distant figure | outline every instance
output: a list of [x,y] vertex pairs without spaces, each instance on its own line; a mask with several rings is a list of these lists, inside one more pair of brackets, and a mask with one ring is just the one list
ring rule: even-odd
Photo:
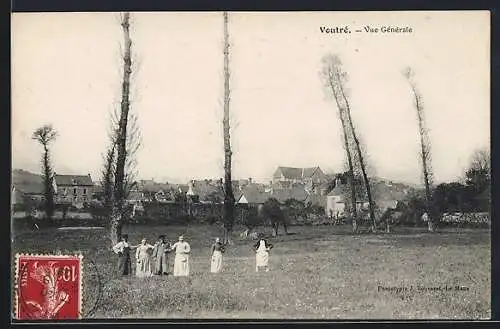
[[427,222],[428,226],[428,230],[429,232],[433,232],[434,231],[434,227],[432,221],[430,219],[429,214],[428,216],[427,212],[424,212],[421,218],[421,219],[423,222]]
[[176,254],[174,262],[174,271],[173,276],[189,276],[189,256],[191,249],[188,243],[184,241],[183,236],[179,236],[179,241],[174,244],[170,250],[175,251]]
[[144,237],[138,247],[137,245],[136,256],[136,277],[149,277],[153,275],[152,269],[151,262],[150,250],[155,247],[149,244],[148,244],[146,239]]
[[153,250],[153,257],[155,257],[155,266],[154,273],[157,275],[168,275],[168,254],[171,247],[169,243],[165,241],[165,236],[161,235],[158,239]]
[[123,234],[120,242],[119,242],[113,247],[113,251],[119,256],[118,269],[120,275],[131,275],[132,271],[130,253],[131,247],[128,241],[128,234]]
[[222,263],[223,259],[222,254],[225,250],[219,238],[216,238],[215,242],[212,246],[211,249],[212,253],[211,262],[211,273],[218,273],[221,271],[222,267]]
[[269,243],[265,240],[263,236],[261,236],[260,240],[254,245],[255,251],[256,249],[256,272],[258,272],[260,267],[264,267],[266,272],[269,272],[269,252],[273,247],[273,245]]

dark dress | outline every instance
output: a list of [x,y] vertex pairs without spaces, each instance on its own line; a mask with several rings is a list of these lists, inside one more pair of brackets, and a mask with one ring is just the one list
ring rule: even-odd
[[132,274],[132,270],[130,252],[130,247],[124,247],[122,252],[119,255],[119,259],[118,266],[119,274],[124,275],[130,275]]
[[155,274],[160,275],[167,275],[168,273],[168,255],[170,247],[170,243],[165,243],[161,243],[156,245],[153,251],[153,257],[155,257],[155,271],[154,269]]
[[225,248],[223,244],[219,242],[217,242],[213,244],[211,250],[212,255],[214,251],[221,251],[219,252],[223,253],[225,252]]

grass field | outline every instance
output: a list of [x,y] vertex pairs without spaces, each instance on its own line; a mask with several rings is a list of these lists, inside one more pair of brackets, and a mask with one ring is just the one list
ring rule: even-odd
[[[223,273],[215,275],[209,273],[209,247],[215,237],[223,233],[218,227],[193,227],[126,227],[123,233],[129,233],[131,242],[135,244],[144,236],[152,243],[160,233],[166,234],[169,239],[175,241],[181,232],[192,247],[190,278],[156,277],[143,279],[118,277],[115,272],[117,259],[111,251],[104,231],[58,231],[54,229],[25,231],[18,231],[14,236],[13,251],[28,253],[73,253],[78,250],[84,254],[84,286],[83,309],[84,316],[96,318],[169,318],[332,319],[485,319],[490,317],[490,231],[477,229],[445,230],[435,234],[426,233],[423,229],[411,229],[395,228],[394,234],[371,234],[352,236],[347,227],[291,227],[291,235],[281,236],[272,240],[275,246],[270,257],[271,272],[255,273],[255,254],[252,249],[253,241],[242,241],[235,237],[234,243],[225,253]],[[421,290],[448,286],[451,290]],[[398,291],[388,288],[406,288]]]

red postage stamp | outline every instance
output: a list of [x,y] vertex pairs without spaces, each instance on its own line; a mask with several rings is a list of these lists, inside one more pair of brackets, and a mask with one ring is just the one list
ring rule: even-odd
[[38,320],[45,319],[49,320],[66,319],[79,319],[81,312],[82,288],[82,255],[71,256],[59,255],[26,255],[18,254],[16,257],[16,265],[15,308],[16,318],[20,320]]

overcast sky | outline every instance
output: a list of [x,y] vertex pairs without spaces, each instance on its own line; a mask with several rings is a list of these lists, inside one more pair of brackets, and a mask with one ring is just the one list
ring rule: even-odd
[[[231,96],[233,159],[234,177],[268,181],[277,166],[320,166],[326,171],[340,171],[345,163],[336,105],[327,97],[319,77],[322,56],[329,52],[340,56],[350,77],[349,86],[354,120],[366,148],[372,174],[390,179],[417,183],[420,179],[416,115],[409,87],[401,73],[406,66],[412,66],[423,99],[432,145],[432,164],[437,182],[454,180],[462,174],[474,149],[488,146],[490,139],[490,33],[488,12],[362,12],[326,13],[297,12],[293,13],[231,13],[229,30],[231,42]],[[119,105],[122,68],[120,54],[123,40],[118,13],[17,13],[12,15],[12,166],[38,172],[42,148],[30,139],[33,130],[43,124],[51,123],[60,134],[51,148],[55,171],[59,173],[90,174],[97,181],[103,163],[102,156],[107,143],[107,130],[110,112]],[[221,13],[132,13],[131,29],[134,65],[132,109],[138,116],[144,144],[137,155],[139,178],[184,182],[192,178],[214,178],[223,176],[222,112],[223,90],[223,21]],[[349,25],[352,30],[368,25],[411,26],[412,34],[321,34],[319,28]]]

